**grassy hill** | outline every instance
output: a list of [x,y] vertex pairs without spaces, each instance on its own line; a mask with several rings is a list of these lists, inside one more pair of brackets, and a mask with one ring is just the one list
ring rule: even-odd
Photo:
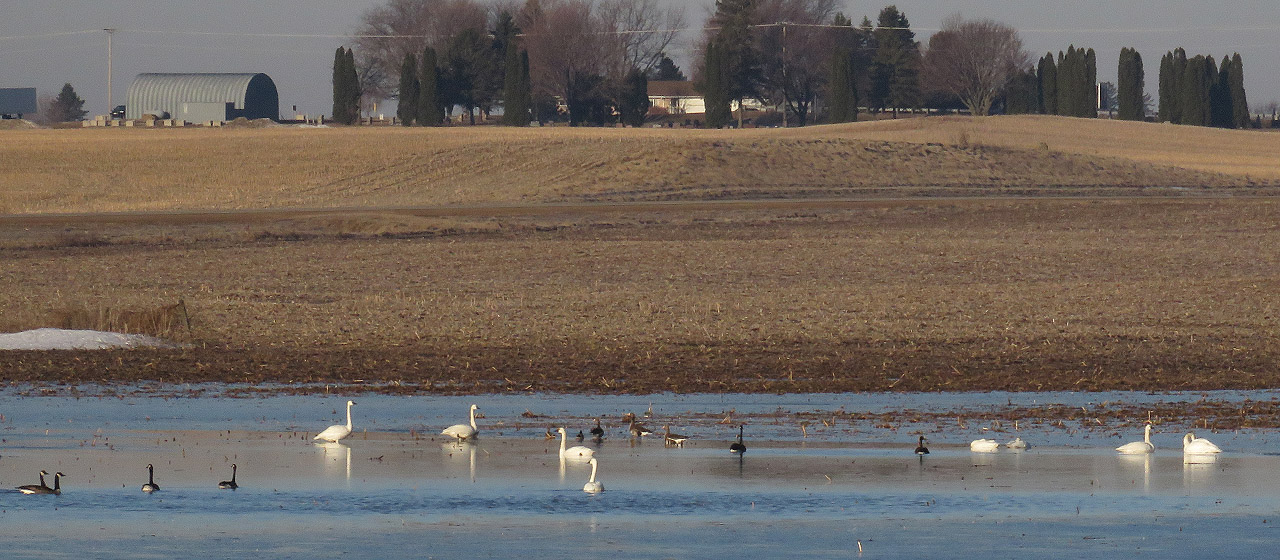
[[1280,135],[1155,124],[1032,116],[973,119],[956,117],[909,119],[791,129],[723,130],[617,129],[400,128],[110,129],[0,131],[0,213],[105,212],[146,210],[509,204],[597,201],[1016,195],[1111,195],[1268,192],[1280,183],[1275,154],[1280,153]]

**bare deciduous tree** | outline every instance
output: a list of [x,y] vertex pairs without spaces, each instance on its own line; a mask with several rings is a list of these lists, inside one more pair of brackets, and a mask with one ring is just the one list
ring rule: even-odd
[[768,103],[782,106],[797,117],[799,126],[805,125],[811,106],[828,78],[830,55],[835,43],[835,30],[818,26],[832,23],[837,7],[837,0],[757,0],[753,20],[761,25],[778,24],[756,28],[755,37],[761,64],[761,98]]
[[679,4],[663,9],[658,0],[603,0],[599,6],[601,17],[618,33],[617,38],[624,53],[624,63],[629,67],[647,71],[657,66],[665,52],[676,40],[685,24],[685,7]]
[[620,77],[625,69],[623,50],[611,22],[607,21],[598,14],[590,0],[528,0],[517,21],[523,33],[522,40],[529,55],[530,73],[535,95],[557,96],[569,100],[572,91],[583,76]]
[[357,70],[366,99],[384,99],[396,97],[398,84],[394,82],[399,73],[399,66],[407,53],[419,54],[428,46],[444,53],[452,37],[468,28],[487,32],[489,7],[475,0],[388,0],[385,4],[366,10],[355,31],[354,48]]
[[924,78],[929,87],[956,95],[976,117],[988,115],[992,105],[1014,74],[1030,65],[1030,59],[1016,30],[1009,25],[988,19],[966,20],[957,14],[944,19],[940,30],[931,37],[924,58]]

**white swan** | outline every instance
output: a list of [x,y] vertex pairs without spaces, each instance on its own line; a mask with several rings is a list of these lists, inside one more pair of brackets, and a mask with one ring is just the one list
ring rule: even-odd
[[454,425],[445,429],[440,433],[456,438],[460,441],[463,441],[476,438],[478,433],[477,426],[475,420],[475,412],[479,407],[473,403],[470,408],[470,425],[460,424]]
[[1027,443],[1019,437],[1015,437],[1015,439],[1007,443],[1006,446],[1011,449],[1025,449],[1029,447]]
[[1154,452],[1154,446],[1150,443],[1151,425],[1147,424],[1144,431],[1144,441],[1138,442],[1131,442],[1116,448],[1116,451],[1122,454],[1146,454]]
[[592,470],[589,481],[583,486],[583,491],[589,493],[597,493],[605,491],[602,483],[596,480],[598,461],[596,458],[592,457],[589,461],[592,467]]
[[1206,439],[1198,438],[1192,433],[1188,433],[1183,437],[1184,449],[1184,454],[1202,454],[1221,453],[1222,451],[1218,446]]
[[161,488],[154,481],[154,468],[152,464],[148,464],[147,466],[149,473],[149,482],[143,485],[141,488],[142,491],[148,493],[154,492],[159,490]]
[[352,433],[353,427],[351,413],[351,408],[355,403],[349,399],[346,404],[347,412],[347,421],[345,425],[332,425],[312,438],[315,440],[322,440],[332,442],[337,442],[347,437]]
[[999,444],[996,440],[990,439],[979,439],[971,441],[970,446],[971,452],[992,453],[998,451]]
[[566,449],[567,441],[567,431],[562,427],[557,428],[561,438],[559,456],[563,459],[581,461],[586,461],[592,458],[595,452],[593,449],[583,446],[576,446]]

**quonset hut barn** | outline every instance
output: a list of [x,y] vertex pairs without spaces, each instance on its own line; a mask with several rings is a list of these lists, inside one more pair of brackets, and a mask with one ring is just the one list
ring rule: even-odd
[[267,118],[279,120],[279,99],[275,83],[264,73],[146,73],[138,75],[129,87],[125,119],[137,119],[147,114],[197,123],[212,121],[224,122],[240,117],[251,119]]

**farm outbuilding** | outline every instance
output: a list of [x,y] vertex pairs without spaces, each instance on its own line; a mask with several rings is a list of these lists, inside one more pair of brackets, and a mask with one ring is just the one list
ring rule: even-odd
[[145,73],[138,75],[129,87],[125,119],[137,119],[147,114],[197,123],[212,121],[224,122],[240,117],[251,119],[267,118],[279,120],[279,99],[276,86],[268,75],[260,73]]

